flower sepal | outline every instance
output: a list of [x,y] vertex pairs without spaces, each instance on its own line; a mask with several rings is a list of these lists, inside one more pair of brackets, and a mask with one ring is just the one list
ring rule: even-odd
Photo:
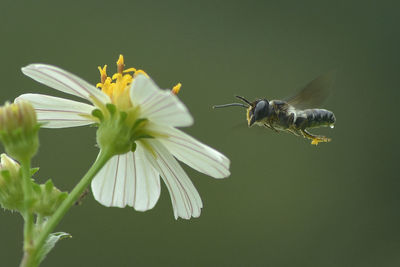
[[113,155],[124,154],[135,149],[136,145],[135,144],[136,137],[142,130],[144,124],[146,124],[146,119],[136,119],[135,114],[135,110],[121,111],[117,109],[115,105],[111,104],[107,104],[103,110],[97,109],[92,112],[92,116],[93,116],[99,119],[97,134],[97,142],[100,148],[109,151]]

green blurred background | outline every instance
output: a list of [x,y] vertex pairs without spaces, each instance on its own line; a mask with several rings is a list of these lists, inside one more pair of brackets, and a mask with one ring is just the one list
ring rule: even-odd
[[[107,208],[97,203],[91,195],[69,212],[57,229],[73,234],[73,238],[59,242],[42,266],[400,266],[400,182],[397,171],[399,142],[397,137],[400,57],[398,1],[103,1],[4,1],[0,2],[0,44],[1,102],[12,100],[21,93],[33,92],[69,97],[35,82],[19,72],[21,67],[30,63],[47,63],[56,65],[77,74],[93,84],[99,81],[97,66],[107,64],[112,72],[119,53],[124,54],[127,66],[145,69],[162,88],[169,88],[177,82],[184,84],[179,97],[186,103],[195,119],[195,125],[184,130],[227,155],[231,160],[231,176],[224,180],[215,180],[184,166],[204,201],[201,218],[174,221],[170,199],[164,184],[159,202],[153,210],[143,213],[129,209]],[[246,112],[239,108],[212,110],[211,105],[232,102],[236,93],[253,99],[260,97],[284,98],[319,75],[337,69],[337,77],[331,96],[323,107],[335,112],[337,120],[336,128],[313,131],[333,137],[333,142],[315,147],[301,137],[243,126]],[[39,181],[51,178],[61,190],[71,190],[97,156],[94,128],[82,127],[56,130],[41,129],[41,147],[33,165],[40,166]],[[17,266],[22,254],[22,219],[19,215],[0,211],[0,266]]]

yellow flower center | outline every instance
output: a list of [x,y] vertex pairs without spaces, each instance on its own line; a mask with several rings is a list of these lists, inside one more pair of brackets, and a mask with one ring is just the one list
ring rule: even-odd
[[102,91],[109,96],[113,104],[124,111],[132,106],[129,95],[129,87],[132,82],[134,77],[131,73],[136,74],[144,71],[138,71],[134,68],[131,68],[124,70],[125,67],[123,55],[120,55],[117,64],[117,72],[111,77],[107,76],[106,70],[108,65],[105,65],[102,69],[99,65],[98,69],[100,70],[101,82],[96,85],[96,87],[101,88]]
[[[126,110],[132,107],[129,92],[130,85],[134,79],[135,75],[142,74],[148,76],[143,70],[139,70],[132,68],[125,69],[125,67],[123,55],[120,55],[117,64],[117,73],[113,74],[111,77],[107,76],[106,70],[108,69],[106,64],[102,69],[99,65],[100,78],[101,82],[96,85],[96,87],[101,88],[102,91],[109,96],[113,104],[118,108],[122,110]],[[172,88],[172,93],[176,94],[180,91],[181,84],[179,83]]]

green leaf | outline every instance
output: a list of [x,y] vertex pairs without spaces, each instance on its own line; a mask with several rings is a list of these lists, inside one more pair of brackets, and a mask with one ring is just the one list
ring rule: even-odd
[[43,260],[46,256],[54,247],[57,242],[62,239],[66,238],[70,238],[72,237],[70,234],[62,232],[57,232],[49,235],[45,243],[38,253],[36,260],[36,265],[38,266]]

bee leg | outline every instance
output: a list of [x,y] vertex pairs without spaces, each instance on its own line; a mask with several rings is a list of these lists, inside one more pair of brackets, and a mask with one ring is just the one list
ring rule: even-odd
[[278,133],[280,131],[277,130],[272,126],[270,124],[264,123],[264,126]]
[[316,145],[318,145],[319,142],[330,142],[331,140],[331,139],[324,136],[314,135],[308,132],[307,130],[303,129],[302,128],[301,132],[305,138],[312,139],[311,144]]
[[295,135],[296,136],[301,136],[301,133],[300,135],[299,131],[292,129],[288,128],[287,131]]

